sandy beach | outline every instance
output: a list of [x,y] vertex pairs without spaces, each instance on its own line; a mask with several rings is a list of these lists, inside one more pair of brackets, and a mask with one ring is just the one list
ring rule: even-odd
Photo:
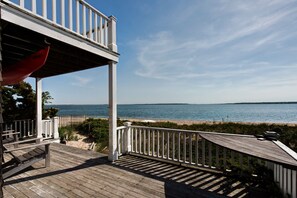
[[[269,124],[285,125],[292,126],[297,126],[297,123],[286,123],[266,122],[232,122],[212,121],[192,120],[179,120],[159,119],[150,119],[132,118],[121,118],[121,120],[127,120],[131,122],[171,122],[175,123],[179,125],[183,125],[202,124],[209,124],[207,125],[214,124],[230,123],[247,124],[251,124],[255,125],[260,124],[264,124],[262,123]],[[64,117],[59,117],[59,126],[67,126],[67,125],[80,123],[91,117],[83,116],[62,116]],[[102,119],[108,119],[106,118],[99,118]]]
[[255,125],[260,124],[264,124],[262,123],[269,124],[285,125],[292,126],[297,126],[297,123],[282,123],[264,122],[231,122],[213,121],[209,121],[191,120],[171,120],[153,119],[148,120],[133,118],[129,118],[125,119],[120,119],[123,120],[128,120],[132,122],[144,122],[148,121],[152,122],[171,122],[175,123],[179,125],[184,125],[201,124],[209,124],[207,125],[214,124],[230,123],[247,124],[251,124]]

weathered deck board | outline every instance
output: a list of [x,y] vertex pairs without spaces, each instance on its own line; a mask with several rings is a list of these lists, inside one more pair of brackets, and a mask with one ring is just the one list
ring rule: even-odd
[[134,156],[124,156],[114,163],[108,162],[105,155],[98,153],[74,148],[58,144],[51,144],[51,166],[44,169],[44,161],[38,162],[26,171],[7,179],[4,186],[4,195],[9,198],[28,197],[132,197],[219,197],[223,196],[238,197],[246,196],[248,191],[237,181],[229,182],[232,187],[229,191],[224,190],[224,186],[228,179],[221,174],[208,172],[197,169],[193,169]]

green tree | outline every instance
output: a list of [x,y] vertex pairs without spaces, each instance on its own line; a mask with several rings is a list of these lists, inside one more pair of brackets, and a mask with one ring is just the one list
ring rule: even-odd
[[[9,122],[14,120],[25,119],[35,119],[36,113],[36,94],[32,87],[28,82],[22,82],[16,85],[8,86],[3,87],[2,91],[3,97],[3,114],[4,122]],[[47,109],[44,108],[44,105],[49,103],[53,99],[48,91],[42,93],[43,116],[43,118],[49,116],[51,117],[57,114],[58,110],[53,108]]]

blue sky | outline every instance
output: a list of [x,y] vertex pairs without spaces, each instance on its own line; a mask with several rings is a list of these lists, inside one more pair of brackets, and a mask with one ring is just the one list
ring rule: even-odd
[[[112,0],[87,0],[90,4],[108,16],[113,14],[117,19],[117,36],[120,59],[118,66],[118,103],[122,104],[141,103],[161,103],[174,102],[197,103],[251,102],[270,101],[297,101],[297,2],[292,0],[260,0],[256,1],[210,0],[205,1],[193,0]],[[53,104],[106,104],[108,100],[107,67],[101,67],[95,69],[44,79],[43,88],[51,93],[54,98]],[[31,78],[28,82],[34,82]]]

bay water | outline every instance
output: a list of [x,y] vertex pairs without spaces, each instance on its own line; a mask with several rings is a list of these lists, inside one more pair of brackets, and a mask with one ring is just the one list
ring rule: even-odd
[[[118,117],[122,119],[130,118],[158,120],[195,120],[202,121],[249,122],[264,122],[287,123],[297,123],[297,104],[288,104],[283,104],[140,104],[118,105],[117,109],[118,111]],[[82,115],[93,117],[104,118],[108,117],[108,105],[49,105],[46,107],[53,107],[59,109],[58,115],[61,116],[84,116]]]

